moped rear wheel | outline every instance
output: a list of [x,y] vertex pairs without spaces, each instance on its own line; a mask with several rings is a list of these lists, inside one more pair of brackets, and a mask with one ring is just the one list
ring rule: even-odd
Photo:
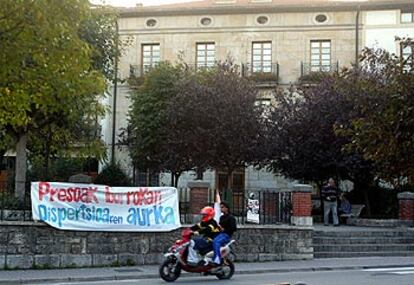
[[225,258],[223,265],[219,272],[215,274],[218,279],[222,280],[226,279],[230,279],[233,275],[235,271],[235,267],[233,262],[229,259]]
[[169,282],[173,282],[180,276],[181,272],[181,270],[180,263],[175,260],[171,259],[167,259],[160,265],[159,272],[160,276],[164,281]]

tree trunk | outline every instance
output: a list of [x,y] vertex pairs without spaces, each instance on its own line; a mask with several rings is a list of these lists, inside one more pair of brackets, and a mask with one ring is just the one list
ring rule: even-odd
[[48,138],[46,142],[45,143],[45,153],[43,169],[43,180],[46,181],[49,179],[49,164],[50,150],[52,135],[52,133],[49,125],[48,134]]
[[362,189],[365,203],[366,209],[366,213],[368,217],[371,217],[371,211],[369,198],[368,193],[368,187],[364,186],[362,186]]
[[27,134],[24,134],[19,137],[16,148],[16,159],[15,182],[15,196],[20,204],[23,204],[25,196],[26,173],[27,169],[27,155],[26,151],[27,139]]

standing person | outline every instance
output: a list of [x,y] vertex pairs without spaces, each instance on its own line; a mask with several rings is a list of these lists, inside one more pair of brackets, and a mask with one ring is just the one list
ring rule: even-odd
[[337,187],[333,178],[329,178],[328,185],[322,188],[321,195],[324,205],[324,225],[327,226],[329,225],[329,215],[332,210],[333,222],[334,226],[339,226],[338,216],[337,209],[337,202],[339,194],[339,190]]
[[216,265],[221,265],[222,263],[220,248],[224,245],[229,242],[233,234],[237,229],[236,220],[234,216],[230,213],[229,206],[226,202],[221,202],[220,204],[222,215],[221,215],[219,224],[221,231],[213,240],[213,248],[214,252],[213,263]]

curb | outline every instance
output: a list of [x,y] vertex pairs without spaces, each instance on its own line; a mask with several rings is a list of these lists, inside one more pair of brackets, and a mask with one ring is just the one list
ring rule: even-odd
[[[14,285],[15,284],[41,284],[45,282],[69,282],[104,281],[138,279],[155,279],[159,278],[158,273],[143,273],[145,274],[127,275],[118,275],[98,277],[73,277],[51,278],[31,278],[16,280],[0,280],[0,284]],[[392,265],[373,265],[365,266],[361,265],[357,266],[332,266],[328,267],[324,266],[296,268],[270,269],[257,269],[240,271],[236,270],[235,274],[240,275],[267,273],[278,273],[301,272],[315,272],[322,271],[345,270],[358,270],[376,268],[388,268],[405,266],[410,267],[414,267],[414,264],[396,264]],[[184,272],[179,278],[186,278],[200,275],[197,273],[190,273]]]

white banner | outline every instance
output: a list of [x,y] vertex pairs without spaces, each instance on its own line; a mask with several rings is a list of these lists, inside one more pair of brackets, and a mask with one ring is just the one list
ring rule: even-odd
[[99,231],[170,231],[181,227],[179,210],[177,189],[172,187],[111,187],[103,185],[53,182],[31,182],[31,195],[33,219],[42,221],[56,228],[64,230]]
[[247,222],[255,223],[259,224],[260,223],[259,210],[259,200],[253,199],[248,199],[247,216]]

